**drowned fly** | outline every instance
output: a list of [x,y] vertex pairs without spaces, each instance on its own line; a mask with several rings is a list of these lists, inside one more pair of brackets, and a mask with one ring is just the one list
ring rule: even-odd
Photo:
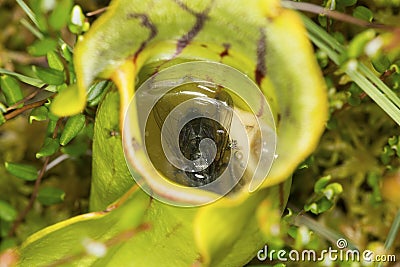
[[[168,137],[174,136],[175,138],[179,138],[179,150],[186,159],[195,163],[196,169],[185,168],[181,169],[175,168],[173,180],[183,185],[195,187],[208,184],[220,177],[227,167],[231,155],[230,138],[229,132],[231,125],[233,114],[233,100],[223,87],[219,86],[202,85],[195,83],[189,83],[177,87],[171,90],[158,101],[154,107],[154,117],[158,127],[162,128],[166,118],[176,106],[175,100],[185,101],[190,100],[194,101],[190,108],[183,110],[180,115],[173,118],[180,130],[178,136],[175,137],[173,132],[167,132]],[[202,145],[202,141],[207,139],[215,145]],[[169,147],[175,145],[171,137],[168,142]],[[176,130],[174,126],[172,130]]]

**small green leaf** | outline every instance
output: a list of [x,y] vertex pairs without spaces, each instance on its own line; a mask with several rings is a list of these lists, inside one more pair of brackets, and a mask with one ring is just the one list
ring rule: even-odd
[[328,21],[330,22],[330,20],[328,20],[328,18],[324,15],[319,15],[318,17],[318,21],[321,26],[323,27],[327,27]]
[[67,44],[66,45],[65,43],[61,45],[61,50],[62,54],[66,61],[67,60],[69,62],[73,61],[72,60],[72,52],[70,48],[69,48]]
[[353,14],[353,16],[360,19],[370,22],[372,22],[373,18],[373,12],[369,9],[366,7],[362,6],[358,6],[354,9]]
[[43,187],[45,188],[41,188],[38,193],[38,199],[41,204],[46,205],[50,205],[57,204],[63,202],[63,201],[65,197],[65,192],[62,190],[58,188],[52,187]]
[[45,106],[41,106],[37,108],[35,108],[33,109],[29,117],[29,122],[31,125],[34,120],[39,121],[43,121],[48,119],[48,110]]
[[328,200],[333,200],[333,198],[337,196],[343,192],[343,189],[341,184],[337,183],[334,183],[327,185],[323,192],[325,196]]
[[28,181],[32,181],[36,180],[38,176],[38,172],[36,168],[30,165],[15,163],[5,162],[5,167],[8,172],[13,175],[24,180]]
[[305,211],[309,211],[313,213],[314,214],[319,214],[324,212],[328,210],[333,206],[333,202],[329,200],[325,197],[321,197],[317,202],[314,202],[310,204],[306,204],[304,207]]
[[53,51],[55,50],[57,46],[57,42],[55,39],[49,38],[43,38],[45,39],[37,40],[32,44],[32,45],[27,48],[29,54],[33,55],[34,56],[45,56],[48,52]]
[[386,165],[389,164],[391,159],[394,154],[393,150],[388,146],[387,145],[385,146],[384,147],[380,157],[382,162],[382,163]]
[[80,6],[79,5],[75,5],[72,10],[69,27],[69,30],[73,33],[78,34],[82,33],[85,22],[85,17]]
[[48,137],[45,140],[43,147],[36,153],[36,158],[38,158],[50,156],[57,152],[57,151],[59,147],[59,141],[55,139]]
[[53,134],[54,131],[56,127],[58,119],[59,119],[59,117],[50,112],[48,112],[48,116],[49,120],[47,128],[47,133],[49,134]]
[[47,132],[48,134],[52,134],[54,131],[56,127],[57,123],[57,121],[51,120],[49,120],[47,127]]
[[50,108],[51,112],[60,117],[65,116],[69,116],[74,115],[80,112],[84,109],[86,101],[86,92],[82,92],[85,94],[82,94],[76,84],[73,84],[68,87],[60,92],[55,98]]
[[304,208],[305,211],[310,211],[315,214],[318,214],[318,207],[316,203],[314,202],[315,203],[307,204],[305,205]]
[[75,138],[78,134],[83,128],[85,124],[85,117],[83,114],[79,114],[69,118],[65,126],[60,138],[60,143],[63,147],[64,146],[70,142],[73,138]]
[[315,183],[314,188],[314,192],[318,193],[323,191],[323,190],[327,185],[331,179],[331,176],[329,175],[321,178]]
[[51,51],[47,53],[47,60],[50,67],[51,68],[56,70],[63,71],[64,70],[64,66],[61,60],[56,52],[52,51]]
[[57,3],[49,18],[49,23],[51,27],[55,30],[59,30],[64,27],[68,23],[70,12],[72,7],[73,1],[69,0],[62,0]]
[[356,97],[353,95],[351,95],[348,100],[348,103],[352,106],[357,106],[361,104],[361,99],[360,97]]
[[311,156],[309,157],[299,165],[298,169],[300,170],[301,169],[306,169],[313,165],[314,163],[314,158],[315,157]]
[[349,90],[351,93],[352,94],[357,95],[357,96],[361,93],[363,92],[361,88],[355,83],[352,83],[350,86]]
[[9,203],[2,200],[0,200],[0,219],[1,219],[8,222],[14,221],[16,219],[17,213],[16,209],[9,204]]
[[390,146],[394,146],[398,144],[399,138],[398,140],[398,136],[393,136],[388,139],[388,143]]
[[103,96],[106,92],[110,85],[111,84],[107,81],[101,81],[97,83],[94,83],[90,88],[89,86],[87,99],[89,107],[90,106],[96,106],[101,100]]
[[357,0],[339,0],[337,1],[339,5],[346,7],[348,6],[352,6],[356,4],[357,2]]
[[8,75],[2,75],[0,79],[0,86],[3,93],[6,99],[7,104],[11,106],[12,105],[23,99],[23,96],[22,91],[18,82],[16,79]]
[[334,204],[333,202],[329,200],[325,197],[322,197],[317,203],[318,209],[318,213],[322,213],[330,209]]
[[321,68],[325,68],[328,65],[329,61],[328,55],[323,51],[322,50],[318,50],[316,54],[317,59],[319,64]]
[[33,69],[37,76],[44,82],[51,85],[60,85],[64,83],[64,72],[59,70],[48,68],[44,68],[36,66],[33,66]]
[[350,105],[355,106],[359,105],[361,102],[362,101],[360,96],[363,91],[362,90],[356,83],[352,83],[349,89],[350,95],[348,101]]

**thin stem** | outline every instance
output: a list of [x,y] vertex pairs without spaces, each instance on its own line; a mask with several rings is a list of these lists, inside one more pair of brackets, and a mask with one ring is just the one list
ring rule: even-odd
[[45,99],[40,101],[39,101],[29,104],[26,105],[19,109],[13,111],[5,115],[4,116],[5,119],[8,120],[13,118],[30,109],[32,109],[41,106],[49,100]]
[[49,161],[49,157],[46,157],[46,158],[42,167],[40,171],[37,179],[36,179],[33,191],[29,200],[29,202],[25,209],[20,213],[18,217],[14,222],[12,227],[9,233],[8,234],[10,237],[15,235],[17,229],[22,222],[25,218],[29,211],[31,210],[36,199],[38,194],[40,184],[45,172],[45,170]]
[[35,97],[40,91],[41,90],[36,90],[32,92],[32,93],[25,97],[23,99],[8,107],[6,111],[7,112],[17,108],[19,105],[24,103]]
[[337,20],[345,22],[363,27],[375,28],[379,29],[392,30],[396,27],[381,24],[371,23],[351,16],[337,11],[326,8],[310,3],[301,2],[287,1],[281,1],[283,7],[294,9],[301,11],[310,12],[316,14],[324,15]]
[[[37,197],[39,190],[40,185],[45,173],[46,173],[47,166],[49,163],[50,157],[46,157],[44,161],[44,163],[40,171],[39,170],[38,178],[36,179],[32,194],[29,200],[29,202],[25,209],[20,213],[18,217],[14,222],[11,229],[8,234],[10,237],[15,235],[17,229],[21,223],[22,223],[26,216],[32,208]],[[54,130],[52,137],[54,140],[57,136],[58,130],[61,119],[59,119]]]
[[99,9],[98,9],[91,12],[86,13],[86,16],[89,17],[94,16],[100,14],[104,12],[108,9],[108,7],[104,7]]

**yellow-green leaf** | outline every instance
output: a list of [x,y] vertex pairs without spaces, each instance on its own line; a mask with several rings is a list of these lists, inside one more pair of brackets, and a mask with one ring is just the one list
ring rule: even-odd
[[44,68],[36,66],[34,66],[33,69],[34,71],[38,77],[40,79],[44,82],[50,85],[60,85],[64,83],[64,72],[59,70],[48,68]]
[[57,46],[57,42],[55,39],[51,38],[45,38],[36,41],[30,46],[28,47],[28,51],[31,55],[36,56],[43,56],[47,54],[48,52],[53,51],[55,50]]
[[12,105],[23,99],[23,96],[22,91],[19,84],[16,79],[8,75],[1,75],[0,80],[0,87],[6,99],[6,101],[8,105]]
[[57,204],[63,202],[63,201],[65,197],[65,192],[62,190],[58,188],[52,187],[44,187],[40,189],[38,193],[38,200],[41,204],[46,205],[50,205]]
[[36,168],[30,165],[25,164],[15,163],[5,162],[5,167],[8,172],[13,175],[24,180],[31,181],[32,181],[36,180],[38,176],[38,172]]
[[49,23],[51,27],[55,30],[59,30],[66,25],[69,19],[69,16],[72,8],[73,2],[72,0],[62,0],[58,2],[57,3],[49,18]]
[[47,53],[47,60],[50,67],[51,68],[56,70],[63,71],[64,70],[64,66],[61,60],[56,52],[52,51],[51,51]]
[[36,108],[31,111],[29,118],[29,123],[32,123],[34,120],[39,121],[43,121],[47,119],[48,119],[48,110],[45,106],[41,106],[41,107]]
[[69,118],[68,119],[66,123],[63,131],[60,138],[60,144],[64,146],[64,145],[68,144],[71,140],[77,136],[78,134],[83,128],[85,124],[85,116],[82,114],[78,114]]
[[13,207],[7,202],[3,200],[0,200],[0,219],[4,220],[5,221],[10,222],[16,219],[17,215],[17,212],[15,208]]
[[38,158],[50,156],[57,152],[59,147],[59,141],[56,139],[52,139],[54,138],[47,137],[42,147],[36,154],[36,158]]
[[[140,228],[144,214],[149,204],[149,197],[138,190],[134,190],[128,193],[125,200],[118,203],[107,211],[94,212],[78,216],[59,223],[44,229],[34,234],[25,240],[20,249],[20,260],[19,264],[22,266],[45,266],[59,262],[66,262],[80,266],[88,266],[92,265],[103,266],[107,265],[114,266],[121,266],[132,262],[130,260],[132,249],[130,246],[126,246],[126,242],[147,231],[145,227]],[[94,242],[105,245],[106,253],[103,258],[99,258],[90,253],[90,248],[88,242]],[[123,262],[122,265],[115,262]],[[137,249],[148,249],[144,247]],[[147,228],[152,228],[151,224]],[[109,264],[113,260],[114,264]]]

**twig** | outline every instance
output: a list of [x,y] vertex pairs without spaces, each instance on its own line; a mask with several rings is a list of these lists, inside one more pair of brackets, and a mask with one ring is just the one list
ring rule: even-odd
[[46,157],[42,168],[39,173],[38,177],[35,182],[34,188],[32,193],[28,204],[26,208],[20,213],[18,217],[14,222],[12,227],[8,235],[10,237],[15,235],[17,229],[24,219],[33,206],[34,202],[35,201],[37,197],[40,184],[45,172],[45,170],[49,161],[49,157]]
[[86,13],[87,18],[88,17],[97,15],[102,13],[106,11],[108,7],[105,7],[98,9],[91,12]]
[[8,120],[13,118],[30,109],[32,109],[41,106],[49,100],[45,99],[40,101],[39,101],[26,105],[19,109],[13,111],[5,115],[4,116],[5,119]]
[[[41,169],[35,182],[34,188],[28,203],[27,207],[20,213],[18,217],[14,222],[11,229],[8,234],[10,237],[15,235],[17,229],[22,222],[25,218],[28,213],[32,208],[35,201],[37,197],[40,185],[45,173],[46,173],[47,166],[49,163],[50,157],[46,157],[44,161],[44,163]],[[61,119],[60,118],[57,122],[55,129],[53,133],[52,137],[54,140],[57,136],[57,134],[58,130]]]
[[312,13],[317,14],[325,15],[331,18],[345,22],[364,27],[374,28],[378,29],[393,30],[397,28],[395,26],[391,26],[380,24],[368,22],[351,16],[337,11],[328,9],[314,4],[302,2],[286,1],[286,0],[281,2],[284,7],[293,9]]
[[22,104],[35,97],[40,91],[41,90],[36,90],[32,92],[32,93],[25,97],[21,100],[10,106],[6,109],[7,112],[15,109],[21,104]]

